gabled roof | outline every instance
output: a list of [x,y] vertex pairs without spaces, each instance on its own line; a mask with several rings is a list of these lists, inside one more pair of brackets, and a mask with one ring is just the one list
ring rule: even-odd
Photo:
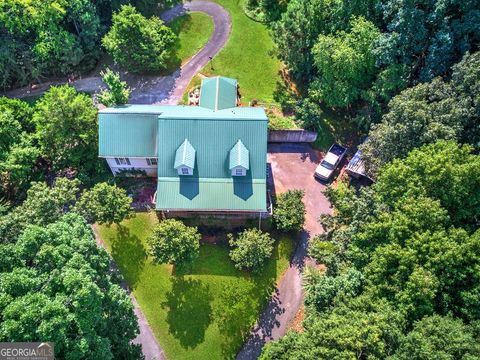
[[215,111],[225,109],[236,107],[237,93],[237,82],[234,78],[218,77],[203,79],[202,82],[200,95],[199,106],[210,109]]
[[240,166],[247,170],[249,169],[249,152],[248,150],[242,142],[241,140],[238,140],[236,144],[234,146],[230,151],[229,165],[229,169],[231,170],[236,167]]
[[180,145],[176,151],[174,166],[175,170],[182,166],[186,166],[192,169],[194,168],[195,160],[195,155],[196,151],[187,139]]

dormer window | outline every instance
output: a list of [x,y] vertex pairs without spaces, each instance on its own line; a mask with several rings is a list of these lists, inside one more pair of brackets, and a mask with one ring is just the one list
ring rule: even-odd
[[175,160],[174,167],[177,171],[179,175],[185,175],[183,176],[193,175],[193,171],[195,163],[195,157],[196,151],[186,138],[183,143],[178,147],[175,156]]
[[246,176],[247,172],[249,169],[249,152],[240,139],[234,146],[230,151],[229,166],[232,176]]

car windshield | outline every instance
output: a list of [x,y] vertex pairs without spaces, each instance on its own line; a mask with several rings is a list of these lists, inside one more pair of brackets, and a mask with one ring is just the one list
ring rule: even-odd
[[321,166],[329,170],[333,170],[334,168],[334,166],[326,161],[324,159],[321,163]]

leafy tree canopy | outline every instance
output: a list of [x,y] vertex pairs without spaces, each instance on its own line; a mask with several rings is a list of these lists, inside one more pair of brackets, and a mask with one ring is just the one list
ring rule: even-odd
[[128,5],[124,5],[119,12],[113,15],[113,24],[109,31],[102,40],[103,45],[112,56],[115,61],[126,69],[132,72],[155,72],[166,68],[168,61],[172,55],[173,46],[175,45],[176,36],[170,28],[164,25],[160,19],[154,16],[147,19],[132,6]]
[[478,85],[478,79],[480,75],[480,52],[467,56],[458,64],[454,67],[451,81],[436,79],[430,83],[421,84],[403,91],[390,101],[388,111],[383,117],[381,123],[374,125],[370,131],[368,140],[361,147],[362,153],[371,175],[375,175],[381,166],[396,158],[404,158],[413,148],[442,139],[461,140],[478,147],[480,140],[480,126],[477,119],[480,114],[480,89]]
[[83,192],[83,193],[75,206],[75,211],[82,215],[89,223],[94,223],[105,224],[119,223],[132,214],[131,204],[133,200],[127,195],[125,190],[114,185],[110,185],[106,183],[98,183],[92,188]]
[[350,20],[350,29],[346,31],[342,30],[333,34],[325,35],[321,34],[312,49],[313,59],[317,72],[317,77],[310,87],[310,95],[331,107],[346,107],[361,99],[367,99],[367,91],[371,86],[376,73],[375,58],[372,53],[374,42],[380,37],[380,31],[370,22],[361,17]]
[[62,217],[55,222],[43,227],[33,225],[28,227],[15,244],[3,245],[10,261],[0,263],[0,340],[8,342],[15,341],[55,341],[56,356],[63,358],[137,359],[142,357],[139,346],[131,343],[138,333],[138,327],[132,304],[127,294],[113,281],[109,265],[109,258],[106,251],[96,245],[92,231],[79,215],[69,214]]
[[305,206],[303,202],[304,192],[301,190],[290,190],[281,194],[277,198],[273,214],[273,217],[276,225],[279,230],[288,231],[298,231],[302,229],[305,221]]
[[235,238],[231,233],[228,237],[229,243],[232,248],[230,252],[230,257],[235,264],[235,267],[239,269],[247,269],[257,273],[262,269],[266,262],[271,256],[273,249],[274,239],[271,238],[269,234],[256,229],[246,229]]
[[153,230],[153,232],[148,241],[150,252],[155,262],[160,263],[165,263],[179,266],[183,266],[193,261],[198,256],[200,244],[199,243],[201,236],[195,227],[190,227],[185,225],[180,220],[169,219],[160,222]]
[[41,149],[42,154],[52,163],[55,169],[61,170],[68,167],[77,169],[86,168],[94,166],[97,155],[98,130],[97,117],[97,110],[94,106],[92,100],[88,95],[79,93],[72,87],[66,85],[57,87],[51,87],[37,103],[35,108],[34,119],[37,129],[36,137]]
[[125,82],[120,80],[120,75],[118,72],[114,73],[111,69],[107,69],[107,70],[101,73],[103,81],[107,84],[108,90],[104,90],[98,95],[98,99],[100,103],[108,107],[116,105],[120,105],[128,103],[129,96],[130,94],[130,90]]

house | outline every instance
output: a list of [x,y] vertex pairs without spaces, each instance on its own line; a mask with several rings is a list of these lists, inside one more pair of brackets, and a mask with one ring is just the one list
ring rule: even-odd
[[99,157],[105,158],[113,173],[127,170],[138,170],[149,176],[157,176],[156,209],[167,215],[173,214],[206,212],[212,214],[252,214],[265,213],[267,209],[266,180],[267,128],[268,121],[264,109],[259,107],[238,107],[237,80],[221,77],[204,79],[200,91],[199,106],[139,105],[118,106],[104,109],[99,112]]

